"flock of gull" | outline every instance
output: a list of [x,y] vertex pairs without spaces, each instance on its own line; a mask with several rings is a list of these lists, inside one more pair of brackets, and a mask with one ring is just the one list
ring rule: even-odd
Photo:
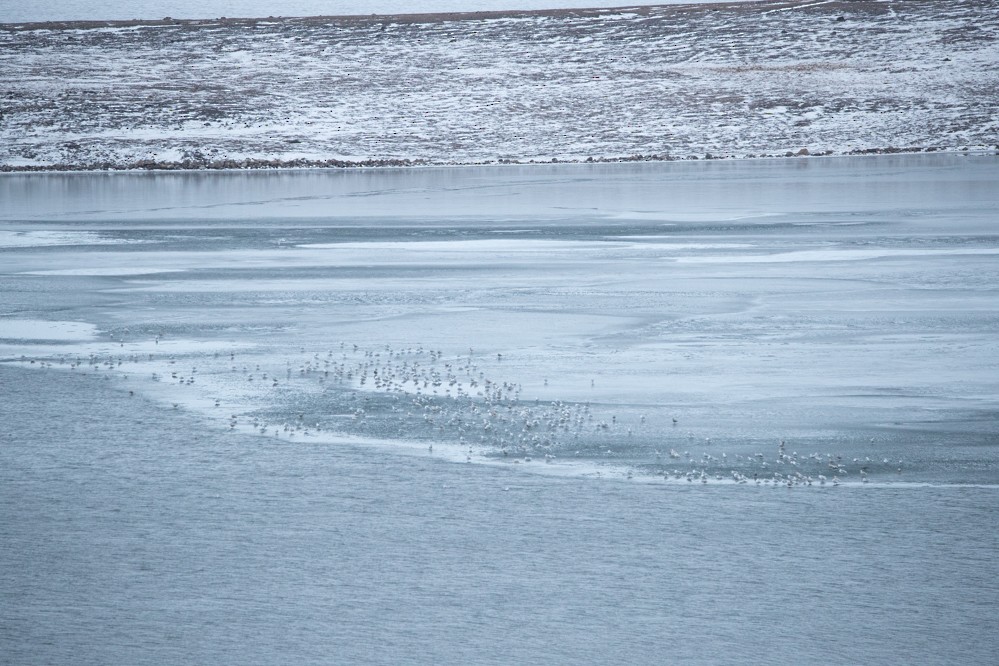
[[[420,444],[433,453],[435,444],[466,460],[520,463],[598,460],[604,469],[621,469],[624,476],[688,483],[722,482],[780,487],[839,485],[847,481],[867,483],[871,473],[902,473],[902,461],[867,456],[848,458],[830,453],[799,454],[778,437],[769,455],[735,442],[738,453],[720,452],[710,438],[698,438],[683,429],[679,416],[662,408],[650,411],[632,406],[524,398],[524,385],[486,376],[504,365],[503,354],[477,355],[474,349],[456,355],[418,346],[397,349],[387,345],[374,349],[341,342],[332,349],[313,353],[301,348],[297,357],[267,366],[267,358],[240,351],[177,355],[144,353],[98,354],[42,360],[22,358],[23,363],[47,368],[59,366],[112,378],[144,377],[182,389],[196,389],[197,404],[210,404],[209,414],[218,415],[227,405],[238,409],[222,418],[228,429],[291,440],[326,435],[349,435]],[[177,393],[173,408],[194,403]]]

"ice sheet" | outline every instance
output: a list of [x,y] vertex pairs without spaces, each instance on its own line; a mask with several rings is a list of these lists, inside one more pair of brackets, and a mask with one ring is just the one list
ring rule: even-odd
[[74,321],[56,321],[0,318],[0,339],[14,340],[86,341],[96,337],[97,329],[93,324]]
[[[3,311],[23,319],[79,320],[96,328],[86,341],[56,343],[10,336],[1,351],[17,363],[102,377],[203,418],[216,429],[333,446],[338,443],[389,445],[471,463],[523,466],[666,483],[823,484],[943,483],[997,483],[992,444],[997,367],[995,285],[999,283],[994,228],[999,165],[994,158],[941,156],[788,162],[399,170],[374,173],[326,172],[90,176],[62,175],[20,176],[4,228],[14,235],[72,229],[115,239],[117,246],[6,247]],[[940,452],[973,451],[986,457],[970,467],[946,463]],[[504,193],[483,207],[482,193]]]

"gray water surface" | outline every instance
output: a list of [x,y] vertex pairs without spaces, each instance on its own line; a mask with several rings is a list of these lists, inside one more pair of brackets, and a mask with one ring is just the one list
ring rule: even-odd
[[992,629],[999,606],[997,384],[999,162],[994,157],[910,156],[726,163],[244,173],[3,175],[0,179],[0,596],[0,651],[10,663],[824,663],[992,663],[999,655]]

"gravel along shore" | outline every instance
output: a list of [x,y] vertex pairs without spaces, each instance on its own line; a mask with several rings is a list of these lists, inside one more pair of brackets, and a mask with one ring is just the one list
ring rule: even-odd
[[999,0],[825,1],[816,0],[599,9],[384,16],[0,24],[0,171],[351,166],[658,160],[937,151],[997,151],[999,142]]

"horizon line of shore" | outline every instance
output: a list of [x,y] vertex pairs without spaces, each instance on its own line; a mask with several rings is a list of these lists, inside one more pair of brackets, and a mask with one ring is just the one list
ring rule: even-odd
[[[255,25],[262,22],[327,23],[336,22],[362,24],[383,22],[387,20],[404,23],[421,23],[530,17],[583,17],[626,12],[644,14],[668,11],[684,12],[693,11],[712,11],[722,8],[739,10],[751,5],[760,6],[764,5],[771,9],[806,4],[812,0],[715,0],[710,2],[670,4],[658,3],[622,4],[618,6],[539,9],[514,9],[447,12],[422,12],[391,14],[362,14],[294,16],[183,18],[167,16],[157,19],[148,18],[116,19],[73,19],[46,21],[0,21],[0,29],[13,30],[32,30],[45,29],[54,30],[178,26],[197,27]],[[878,0],[851,0],[856,4],[877,4]]]
[[805,148],[796,151],[740,155],[716,155],[712,154],[679,156],[654,154],[613,157],[588,157],[584,159],[553,158],[549,159],[501,159],[466,162],[444,161],[416,158],[375,158],[360,160],[294,158],[296,159],[260,158],[165,161],[146,159],[127,162],[61,163],[42,165],[22,165],[0,164],[0,173],[65,172],[246,170],[279,169],[449,167],[456,166],[498,166],[503,165],[520,166],[562,164],[604,164],[646,162],[723,161],[820,157],[846,157],[907,154],[999,155],[999,143],[992,147],[982,146],[942,147],[938,146],[886,147],[856,149],[838,153],[831,150],[813,152]]

